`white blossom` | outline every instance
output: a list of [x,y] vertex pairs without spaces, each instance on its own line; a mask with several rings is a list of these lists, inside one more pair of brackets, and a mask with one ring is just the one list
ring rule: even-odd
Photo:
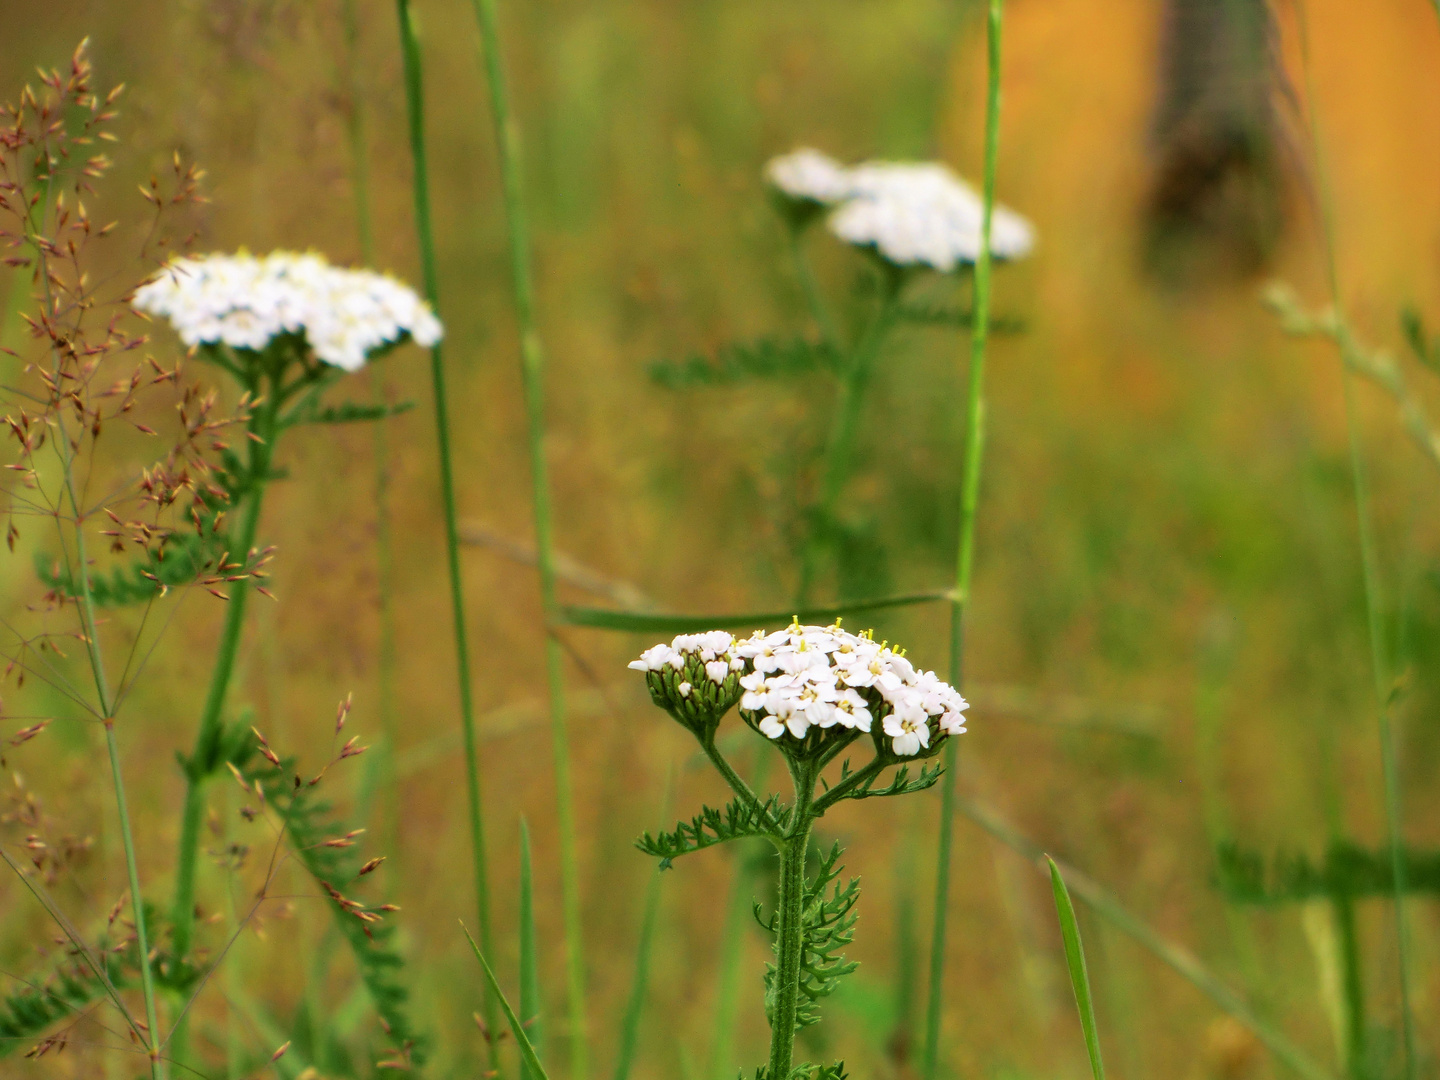
[[187,346],[222,343],[234,348],[258,351],[283,334],[303,335],[319,361],[349,371],[359,370],[374,352],[407,336],[425,348],[436,344],[444,334],[442,325],[424,301],[410,288],[392,277],[367,270],[350,270],[330,265],[320,254],[277,251],[265,256],[215,254],[173,260],[135,293],[131,303],[137,310],[167,318]]
[[766,180],[782,193],[792,198],[828,205],[836,203],[848,197],[852,189],[850,171],[820,151],[808,148],[801,148],[771,160],[765,165],[764,173]]
[[[849,170],[850,192],[830,216],[828,226],[837,237],[856,246],[872,247],[886,260],[899,266],[926,265],[945,273],[979,259],[983,221],[983,202],[973,189],[940,163],[880,163],[869,163]],[[1024,257],[1033,247],[1033,229],[1023,217],[997,204],[992,210],[991,251],[998,260]]]

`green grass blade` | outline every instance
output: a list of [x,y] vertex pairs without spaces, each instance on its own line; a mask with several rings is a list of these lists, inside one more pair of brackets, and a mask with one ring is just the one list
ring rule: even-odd
[[[1130,912],[1104,888],[1074,868],[1066,867],[1069,888],[1097,914],[1168,966],[1253,1033],[1281,1063],[1306,1080],[1337,1080],[1334,1074],[1317,1063],[1283,1034],[1260,1017],[1229,987],[1187,950],[1166,940]],[[990,810],[968,800],[957,799],[957,810],[997,840],[1034,863],[1041,873],[1047,873],[1038,863],[1043,856],[1042,849]]]
[[506,1018],[526,1066],[538,1080],[549,1080],[523,1025],[504,995],[492,970],[476,942],[462,923],[462,931],[480,964],[486,978],[491,997],[497,1001]]
[[[480,935],[488,950],[491,946],[491,929],[480,781],[477,755],[467,625],[459,551],[459,536],[444,362],[439,344],[430,350],[442,503],[444,516],[453,641],[455,646],[460,718],[464,746],[473,877]],[[414,212],[425,295],[438,315],[438,281],[429,195],[428,169],[424,123],[423,70],[418,28],[408,0],[396,0],[404,72],[409,139],[413,169]],[[495,1031],[494,1004],[487,996],[481,1007],[488,1030]],[[498,1071],[498,1049],[491,1040],[491,1069]]]
[[707,629],[736,629],[757,627],[763,624],[788,623],[793,617],[805,622],[823,622],[844,616],[952,599],[950,590],[929,590],[833,606],[781,611],[693,615],[637,612],[580,606],[562,606],[559,611],[563,621],[572,626],[629,632],[683,633]]
[[1053,858],[1046,855],[1064,946],[1066,961],[1082,1027],[1094,1080],[1104,1080],[1104,1070],[1086,960],[1077,920],[1070,896],[1058,866]]
[[[540,1039],[540,1019],[541,1000],[539,987],[537,941],[534,913],[531,850],[530,837],[526,820],[522,816],[520,824],[521,835],[519,897],[520,999],[520,1014],[530,1036],[533,1045],[538,1046]],[[521,1080],[540,1080],[522,1060],[520,1074]]]
[[[520,339],[520,361],[526,418],[537,563],[543,612],[548,626],[559,620],[552,501],[545,448],[544,389],[544,350],[535,315],[533,270],[526,209],[518,122],[511,108],[499,32],[496,0],[472,0],[498,153],[509,246],[512,293]],[[561,645],[553,634],[546,633],[544,650],[551,721],[556,817],[560,843],[560,864],[565,933],[571,1059],[569,1080],[587,1080],[589,1069],[586,993],[578,849],[573,803]]]
[[621,1029],[619,1049],[614,1074],[614,1080],[627,1080],[633,1061],[646,994],[654,933],[657,924],[663,872],[657,868],[652,874],[646,890],[645,905],[637,951],[634,977]]

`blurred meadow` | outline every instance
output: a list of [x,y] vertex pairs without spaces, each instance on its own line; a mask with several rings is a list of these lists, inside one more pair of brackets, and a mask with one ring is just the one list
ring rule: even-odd
[[[1247,905],[1224,889],[1223,850],[1322,861],[1333,839],[1387,853],[1381,754],[1339,353],[1331,342],[1290,337],[1260,298],[1268,281],[1288,281],[1310,310],[1330,303],[1320,216],[1331,207],[1340,300],[1358,341],[1389,350],[1435,417],[1440,386],[1406,350],[1402,310],[1440,327],[1440,19],[1428,1],[1276,3],[1268,162],[1210,186],[1208,208],[1177,225],[1161,115],[1184,94],[1166,61],[1165,14],[1226,4],[1012,0],[1006,6],[997,197],[1035,224],[1034,255],[995,270],[987,427],[964,692],[973,704],[958,758],[959,794],[1097,882],[1164,938],[1190,951],[1327,1073],[1359,1080],[1405,1076],[1394,906],[1384,894],[1355,902],[1368,1059],[1348,1061],[1340,931],[1326,902]],[[525,152],[562,600],[678,612],[788,611],[835,380],[815,371],[719,386],[663,385],[654,368],[746,338],[809,335],[812,322],[760,171],[774,154],[813,145],[841,159],[939,159],[978,184],[983,158],[986,5],[966,0],[795,2],[501,0],[501,40]],[[427,354],[405,344],[374,367],[381,394],[417,406],[383,423],[396,667],[392,710],[382,704],[375,432],[368,424],[305,429],[287,439],[260,526],[277,601],[253,597],[231,707],[313,773],[333,744],[335,703],[354,693],[347,728],[373,749],[326,778],[330,800],[365,817],[364,853],[388,857],[369,888],[402,908],[391,918],[433,1077],[483,1075],[482,976],[456,922],[475,919]],[[363,264],[350,124],[362,117],[376,266],[420,283],[396,11],[386,0],[356,0],[353,44],[341,0],[6,0],[0,99],[89,39],[100,86],[126,82],[101,218],[136,217],[137,188],[179,154],[205,168],[195,250],[317,249],[342,265]],[[415,0],[425,64],[427,125],[498,975],[517,986],[521,818],[532,836],[543,1057],[552,1076],[568,1077],[561,866],[524,408],[500,179],[473,10],[458,0]],[[564,654],[593,1076],[614,1070],[654,864],[633,839],[724,795],[688,737],[653,708],[628,661],[659,637],[567,626],[555,630]],[[1355,391],[1372,504],[1406,843],[1418,852],[1407,911],[1418,1076],[1440,1076],[1440,870],[1440,740],[1440,469],[1411,440],[1392,397],[1363,379]],[[828,603],[948,587],[953,583],[969,330],[912,322],[891,335],[870,386],[836,544],[815,598]],[[1047,878],[961,813],[956,825],[939,1075],[1007,1080],[1087,1075]],[[371,1076],[378,1028],[315,883],[290,871],[190,1016],[191,1076]],[[770,944],[748,913],[769,887],[763,853],[739,844],[682,859],[663,874],[633,1070],[636,1079],[722,1080],[762,1059],[768,1035],[758,985]],[[853,975],[799,1041],[816,1061],[844,1058],[854,1077],[920,1077],[940,796],[842,806],[817,826],[864,882]],[[76,841],[52,893],[82,927],[98,925],[127,888],[101,734],[57,693],[9,679],[0,738],[44,715],[51,727],[5,754],[0,844]],[[1211,998],[1080,904],[1106,1064],[1115,1076],[1237,1079],[1296,1076]],[[118,724],[143,880],[167,897],[185,780],[174,756],[192,743],[224,604],[193,588],[164,601],[168,628]],[[241,889],[222,866],[240,841],[263,863],[269,835],[239,828],[240,790],[213,782],[198,896],[204,946],[218,949]],[[0,879],[0,972],[29,979],[64,949],[46,910],[7,869]],[[103,1053],[83,1023],[65,1051],[26,1059],[33,1037],[2,1051],[0,1076],[130,1078],[145,1069],[143,1054]],[[944,672],[949,614],[936,603],[849,617]],[[806,244],[847,337],[864,321],[863,258],[817,229]],[[35,526],[0,564],[0,611],[17,623],[38,605]],[[969,293],[938,275],[921,292],[943,305]],[[9,304],[2,343],[24,353],[28,338]],[[0,294],[26,298],[29,277],[0,270]],[[157,323],[147,350],[174,359],[175,336]],[[765,766],[753,739],[733,756],[747,776]],[[373,383],[357,374],[334,397],[368,401]],[[138,283],[149,267],[113,260],[104,269]],[[117,472],[145,463],[128,442]]]

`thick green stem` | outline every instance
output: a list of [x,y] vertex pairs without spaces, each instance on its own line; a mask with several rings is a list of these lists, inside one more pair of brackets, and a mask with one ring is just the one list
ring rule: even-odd
[[[452,618],[452,634],[455,645],[461,726],[464,750],[473,877],[481,946],[486,955],[494,955],[490,914],[481,791],[470,672],[467,625],[460,561],[458,519],[451,447],[445,369],[440,346],[431,349],[431,370]],[[423,76],[418,31],[408,0],[396,0],[405,76],[410,149],[412,157],[415,219],[424,288],[428,301],[438,314],[438,282],[429,196],[428,167],[424,130]],[[491,1068],[498,1071],[498,1012],[492,993],[484,993],[482,1012],[487,1029],[492,1035],[489,1045]]]
[[[950,681],[956,688],[964,688],[964,620],[970,597],[985,430],[984,376],[990,317],[991,255],[991,230],[998,153],[1003,0],[989,0],[987,23],[987,81],[981,246],[974,273],[973,317],[969,364],[966,437],[958,530],[955,592],[951,607]],[[956,791],[957,742],[951,739],[945,749],[930,965],[923,1072],[924,1080],[934,1080],[938,1069],[943,1007],[943,988]]]
[[864,336],[847,359],[840,377],[839,397],[828,438],[822,466],[820,493],[812,512],[802,556],[797,602],[802,608],[807,604],[814,583],[819,557],[832,523],[836,505],[850,474],[855,441],[864,399],[876,358],[886,335],[893,324],[897,299],[903,279],[899,270],[887,267],[884,272],[880,305]]
[[838,351],[841,343],[834,321],[825,305],[804,249],[804,237],[807,230],[790,222],[787,226],[788,240],[798,279],[812,318],[825,344]]
[[796,794],[793,825],[788,835],[777,844],[781,859],[777,913],[777,954],[775,978],[775,994],[771,1018],[772,1034],[768,1075],[773,1080],[788,1080],[793,1062],[793,1046],[799,1002],[801,965],[803,958],[804,923],[805,864],[813,818],[811,810],[815,776],[805,764],[793,765]]
[[527,418],[535,537],[543,611],[547,625],[546,661],[556,788],[557,823],[560,834],[562,890],[565,920],[571,1043],[570,1080],[586,1080],[588,1073],[588,1044],[578,855],[569,770],[569,755],[561,649],[552,632],[558,616],[551,496],[544,446],[544,353],[535,318],[533,273],[525,203],[519,127],[511,108],[498,29],[496,0],[471,0],[477,22],[498,153],[508,234],[512,288],[520,339],[520,356]]
[[[234,582],[227,604],[223,628],[193,750],[187,766],[187,789],[182,817],[172,916],[173,947],[179,960],[189,955],[194,925],[195,885],[204,802],[204,786],[218,762],[214,760],[222,734],[224,708],[234,669],[244,625],[250,581]],[[249,423],[249,485],[228,556],[233,561],[246,562],[254,546],[277,430],[279,386],[272,386],[270,394],[257,405]]]
[[1345,1029],[1346,1068],[1351,1080],[1365,1080],[1367,1056],[1367,1025],[1362,963],[1356,915],[1353,898],[1338,894],[1333,898],[1332,907],[1339,945]]

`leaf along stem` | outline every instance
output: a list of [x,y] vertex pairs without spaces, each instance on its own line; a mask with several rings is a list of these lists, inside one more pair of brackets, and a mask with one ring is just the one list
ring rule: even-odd
[[[431,371],[453,635],[455,647],[460,719],[465,758],[468,819],[480,941],[486,952],[493,953],[481,782],[478,760],[463,582],[459,554],[460,547],[445,368],[439,343],[430,349]],[[424,126],[423,67],[418,28],[409,0],[396,0],[405,79],[410,151],[412,156],[414,211],[423,283],[427,300],[438,315],[438,280],[428,182],[428,163]],[[498,1028],[495,999],[488,993],[483,995],[482,1016],[492,1034]],[[491,1069],[499,1071],[498,1047],[493,1037],[489,1044]]]
[[822,622],[842,616],[947,600],[952,600],[952,590],[927,590],[881,598],[798,610],[715,614],[669,614],[567,605],[559,609],[558,618],[566,624],[579,627],[637,633],[682,633],[710,629],[735,629],[754,628],[769,623],[789,623],[793,618],[805,622]]
[[[998,153],[1001,94],[1000,88],[1003,0],[989,0],[987,16],[987,78],[981,244],[974,274],[970,350],[966,409],[966,437],[960,499],[955,589],[951,599],[950,683],[963,692],[964,670],[964,621],[970,596],[985,428],[984,376],[989,331],[992,262],[991,235]],[[922,1077],[934,1080],[938,1071],[943,1010],[943,990],[956,791],[958,746],[953,738],[945,749],[931,950]]]

